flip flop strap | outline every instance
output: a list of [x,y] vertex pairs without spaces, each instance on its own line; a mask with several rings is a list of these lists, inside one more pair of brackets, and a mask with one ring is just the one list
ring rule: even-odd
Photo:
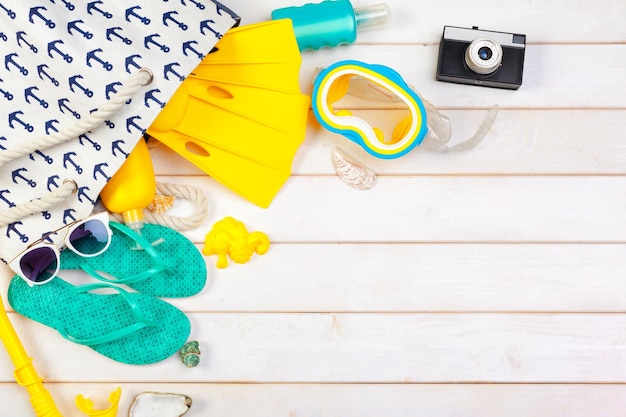
[[109,222],[110,226],[119,231],[123,233],[136,242],[154,261],[157,265],[161,265],[167,268],[167,264],[165,261],[154,248],[150,242],[142,236],[128,227],[120,223],[116,222]]
[[111,227],[125,234],[139,245],[143,250],[147,254],[151,257],[155,265],[144,271],[132,276],[120,278],[116,277],[112,279],[107,278],[101,274],[94,268],[86,263],[81,263],[80,267],[91,276],[103,282],[113,284],[132,284],[147,279],[160,272],[165,271],[169,271],[170,267],[154,248],[148,240],[128,227],[118,222],[109,222]]
[[130,293],[119,287],[105,283],[98,283],[74,287],[71,290],[78,293],[87,292],[95,289],[108,288],[116,290],[129,305],[134,316],[137,321],[132,324],[104,335],[92,338],[85,339],[81,339],[74,337],[67,332],[63,326],[56,327],[57,331],[66,339],[75,343],[83,345],[92,346],[120,339],[134,333],[143,328],[156,326],[158,323],[152,320],[148,320],[142,313],[138,304],[130,298]]
[[154,266],[142,272],[129,277],[121,278],[114,277],[113,279],[108,278],[99,273],[97,270],[90,265],[85,263],[81,263],[80,266],[85,272],[94,278],[106,283],[115,284],[130,284],[138,282],[146,279],[156,274],[165,270],[169,270],[169,268],[165,266],[161,265]]

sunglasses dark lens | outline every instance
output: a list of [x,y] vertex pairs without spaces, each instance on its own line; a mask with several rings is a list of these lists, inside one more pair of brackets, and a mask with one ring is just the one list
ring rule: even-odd
[[56,271],[58,264],[58,259],[54,251],[49,247],[41,247],[30,251],[23,256],[20,260],[20,268],[25,277],[32,282],[37,283],[45,282],[53,277]]
[[84,255],[92,255],[101,252],[106,246],[109,238],[106,226],[99,220],[89,220],[72,231],[69,239],[75,250]]

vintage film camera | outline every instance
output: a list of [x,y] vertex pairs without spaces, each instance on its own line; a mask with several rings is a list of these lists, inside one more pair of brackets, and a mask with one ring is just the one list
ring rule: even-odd
[[441,81],[509,89],[518,89],[522,83],[526,36],[522,34],[518,34],[480,30],[476,27],[468,28],[445,26],[440,44],[436,78]]

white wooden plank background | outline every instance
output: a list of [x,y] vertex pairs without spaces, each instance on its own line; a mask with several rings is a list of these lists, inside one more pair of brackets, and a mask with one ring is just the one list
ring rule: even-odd
[[[227,215],[236,216],[254,230],[266,231],[273,243],[268,254],[224,270],[215,269],[215,257],[207,257],[207,286],[199,296],[170,301],[188,313],[203,350],[201,366],[187,370],[175,356],[155,365],[139,367],[117,364],[85,348],[65,341],[55,331],[10,312],[10,317],[64,415],[80,415],[73,404],[76,393],[86,394],[103,407],[110,391],[122,386],[121,417],[136,394],[150,390],[190,394],[195,402],[188,416],[442,416],[616,416],[626,408],[626,198],[626,3],[620,0],[512,0],[505,3],[493,0],[421,2],[388,0],[393,15],[390,28],[360,34],[357,45],[304,53],[300,80],[303,92],[310,93],[313,70],[345,58],[389,65],[452,119],[455,142],[471,135],[493,103],[503,107],[488,137],[473,151],[441,154],[418,148],[403,158],[387,161],[373,158],[342,137],[321,129],[311,114],[306,139],[295,158],[292,177],[267,211],[249,204],[161,145],[151,150],[160,181],[192,184],[202,189],[210,201],[210,214],[202,227],[186,233],[200,248],[211,224]],[[523,86],[517,92],[440,83],[434,80],[438,44],[443,25],[478,26],[487,29],[526,33],[529,41]],[[376,171],[379,183],[367,193],[350,190],[333,175],[329,150],[338,145]],[[33,416],[25,390],[14,383],[12,362],[0,350],[0,416]],[[245,1],[231,0],[225,3],[242,15],[244,24],[267,20],[273,8],[304,4],[288,0]],[[344,105],[361,111],[369,120],[395,120],[399,113],[393,106],[346,100]],[[10,272],[2,266],[0,291],[5,301]],[[79,282],[84,277],[69,273],[65,279]],[[375,3],[359,0],[355,6]]]

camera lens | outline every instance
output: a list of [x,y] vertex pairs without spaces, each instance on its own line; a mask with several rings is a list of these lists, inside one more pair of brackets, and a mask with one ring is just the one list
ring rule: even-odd
[[483,75],[487,75],[496,71],[501,64],[503,55],[501,46],[494,40],[487,38],[482,38],[473,41],[466,50],[465,55],[465,59],[467,66],[474,72]]
[[492,57],[493,53],[493,52],[490,48],[486,47],[481,47],[478,51],[478,55],[480,59],[484,60],[488,60]]

